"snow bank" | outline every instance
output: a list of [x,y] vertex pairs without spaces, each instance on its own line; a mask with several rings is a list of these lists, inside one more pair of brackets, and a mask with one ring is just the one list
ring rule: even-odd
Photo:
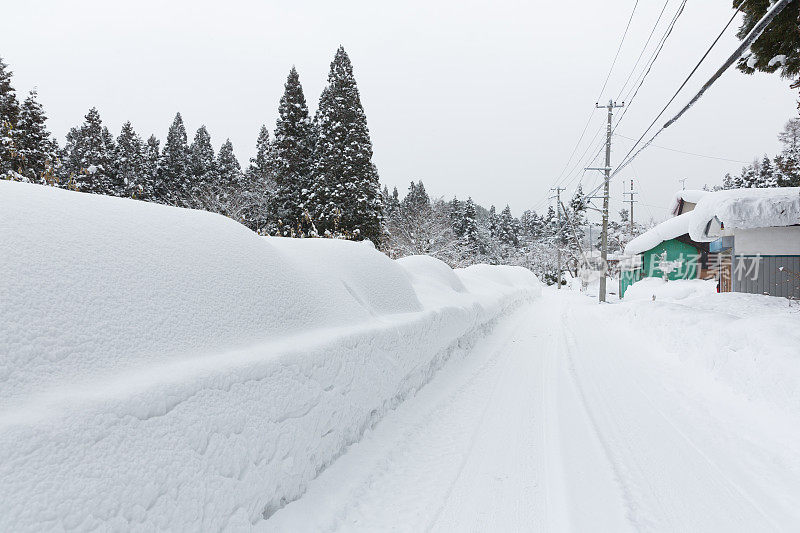
[[[680,361],[696,366],[698,372],[708,372],[718,382],[755,402],[761,402],[794,415],[800,411],[800,389],[796,386],[800,379],[800,330],[796,327],[800,319],[800,305],[795,301],[767,296],[737,293],[708,294],[704,288],[677,301],[657,297],[656,301],[629,301],[627,291],[624,302],[612,307],[625,315],[620,318],[646,334],[656,346],[667,347]],[[671,281],[666,284],[671,285],[686,282]]]
[[624,251],[624,255],[628,256],[640,254],[657,246],[662,242],[681,236],[689,232],[689,226],[696,210],[691,211],[666,220],[630,241],[625,247]]
[[718,191],[703,197],[692,212],[688,232],[693,240],[700,242],[716,240],[720,235],[708,233],[709,225],[715,218],[724,225],[726,230],[768,227],[779,227],[800,224],[800,186],[791,188],[737,189]]
[[0,226],[1,266],[0,305],[0,530],[82,529],[162,529],[195,530],[244,529],[303,493],[305,485],[399,402],[425,384],[451,356],[467,353],[473,342],[485,334],[499,316],[542,291],[534,275],[521,269],[480,266],[456,272],[425,258],[393,262],[367,244],[328,240],[261,239],[239,224],[213,214],[10,182],[0,182]]
[[398,259],[397,263],[405,270],[414,285],[418,290],[419,298],[428,305],[432,305],[452,303],[454,299],[466,294],[467,290],[463,282],[449,266],[440,260],[429,256],[416,255]]
[[624,301],[641,300],[652,300],[654,296],[657,301],[665,300],[668,301],[674,301],[696,296],[712,294],[716,294],[716,280],[701,280],[697,279],[677,280],[666,282],[661,278],[649,277],[641,280],[635,283],[628,288],[625,293]]
[[20,398],[67,382],[120,372],[133,365],[253,344],[310,328],[346,326],[383,314],[421,311],[421,306],[403,269],[364,244],[326,240],[303,242],[301,247],[287,239],[263,239],[236,222],[216,214],[94,195],[81,195],[57,189],[3,181],[0,186],[2,248],[13,252],[0,255],[0,269],[8,274],[0,287],[3,304],[0,319],[4,325],[4,363],[0,368],[0,410],[14,404]]

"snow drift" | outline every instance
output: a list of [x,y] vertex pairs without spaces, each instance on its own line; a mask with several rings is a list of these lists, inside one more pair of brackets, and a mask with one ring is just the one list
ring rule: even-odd
[[[763,295],[735,293],[715,293],[713,282],[698,280],[684,280],[655,283],[642,280],[628,289],[638,288],[639,299],[629,300],[627,291],[625,299],[613,307],[614,312],[620,314],[619,320],[632,324],[656,346],[665,348],[677,358],[700,372],[709,374],[719,383],[754,402],[762,402],[770,409],[778,409],[795,416],[800,410],[800,391],[797,386],[800,375],[800,331],[797,326],[800,315],[800,308],[795,301]],[[649,297],[654,291],[657,295],[655,302]]]
[[392,407],[417,390],[453,355],[467,353],[472,343],[486,332],[499,316],[542,291],[536,277],[522,268],[477,266],[457,272],[431,258],[388,259],[368,243],[260,238],[236,222],[213,214],[18,183],[0,182],[0,264],[4,274],[0,291],[0,530],[80,529],[193,529],[246,528],[302,494],[306,485]]
[[675,301],[697,296],[716,294],[716,280],[689,279],[664,282],[663,278],[651,277],[646,277],[631,285],[625,292],[625,301],[642,300],[650,300],[655,299],[660,300]]

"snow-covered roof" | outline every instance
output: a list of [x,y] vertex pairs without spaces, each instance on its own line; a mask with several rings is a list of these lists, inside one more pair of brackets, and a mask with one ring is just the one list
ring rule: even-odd
[[697,202],[693,210],[669,219],[632,240],[625,248],[625,255],[641,254],[663,242],[688,233],[692,240],[698,242],[709,242],[721,237],[721,224],[726,229],[745,229],[788,226],[800,224],[800,186],[791,188],[759,188],[736,189],[711,192],[707,191],[678,191],[673,204],[673,209],[677,212],[677,204],[681,199],[692,203]]
[[693,240],[700,242],[713,241],[721,236],[719,229],[720,223],[728,230],[788,226],[800,224],[800,186],[790,188],[754,188],[725,190],[707,194],[701,198],[693,210],[688,232]]
[[677,215],[681,204],[681,200],[695,204],[704,196],[708,194],[711,191],[699,190],[680,190],[675,193],[671,207],[672,215]]
[[657,225],[646,232],[630,241],[625,247],[624,254],[629,256],[640,254],[655,247],[662,242],[681,236],[689,232],[689,227],[695,211],[691,211],[669,219]]

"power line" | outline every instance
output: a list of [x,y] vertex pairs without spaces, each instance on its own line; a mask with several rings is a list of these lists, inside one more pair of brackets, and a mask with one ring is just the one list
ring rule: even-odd
[[[665,31],[643,69],[641,75],[637,76],[638,84],[634,92],[633,85],[627,94],[625,99],[628,103],[612,129],[613,134],[629,110],[632,103],[634,101],[656,61],[673,31],[678,20],[684,11],[687,0],[682,1],[672,18]],[[637,61],[637,65],[646,49],[647,45],[651,39],[666,8],[670,0],[667,0],[663,7]],[[605,143],[603,141],[598,148],[598,153],[592,159],[593,162],[602,152]],[[583,165],[574,167],[573,171],[587,165],[584,160]],[[567,183],[571,183],[579,174],[575,174]],[[590,194],[594,194],[601,187],[597,186]],[[627,98],[633,91],[633,96],[629,99]],[[635,72],[635,66],[631,73]],[[628,81],[627,79],[624,85],[627,85]],[[602,126],[598,132],[602,130]]]
[[[693,156],[704,158],[719,160],[738,163],[745,164],[749,164],[750,162],[714,156],[692,152],[676,149],[654,144],[651,144],[652,147]],[[615,133],[614,135],[628,140],[635,141],[635,139],[630,137]]]
[[634,65],[624,83],[616,100],[620,100],[622,94],[627,86],[647,48],[648,45],[654,34],[670,0],[666,0],[652,29]]
[[[631,86],[631,90],[626,94],[624,101],[628,101],[628,105],[623,111],[616,123],[613,130],[615,131],[626,115],[638,95],[639,91],[646,80],[660,54],[663,49],[666,42],[671,35],[678,20],[684,11],[687,0],[683,0],[658,44],[640,78],[635,90]],[[630,96],[632,91],[633,95]]]
[[[628,32],[634,15],[638,6],[639,0],[635,0],[634,6],[629,17],[627,24],[622,36],[617,50],[606,78],[596,100],[598,101],[604,92],[612,73]],[[562,170],[556,179],[554,185],[559,187],[559,183],[578,149],[584,137],[594,115],[594,108],[589,116],[579,138],[571,152]],[[539,206],[548,199],[546,198],[536,205]],[[593,140],[589,144],[591,147]],[[584,151],[584,155],[588,149]]]
[[640,137],[634,144],[626,155],[622,160],[624,161],[633,151],[665,112],[672,103],[677,97],[708,56],[740,11],[738,7],[732,16],[691,71],[659,113]]
[[[700,89],[692,99],[671,119],[664,124],[637,152],[630,156],[631,151],[623,159],[623,163],[615,170],[614,175],[620,171],[642,151],[647,148],[660,133],[675,122],[699,100],[702,96],[731,65],[740,58],[745,51],[758,39],[767,27],[774,19],[792,0],[776,0],[771,8],[753,28],[743,40],[740,45],[706,83]],[[640,142],[644,134],[634,146]]]
[[622,36],[621,40],[605,81],[599,95],[598,94],[597,100],[599,101],[602,95],[605,90],[621,50],[629,29],[634,15],[639,2],[639,0],[636,0],[627,24]]

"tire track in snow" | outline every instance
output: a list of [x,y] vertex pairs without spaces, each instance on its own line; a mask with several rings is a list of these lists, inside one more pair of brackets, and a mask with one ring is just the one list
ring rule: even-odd
[[[587,350],[585,342],[581,344],[569,326],[565,326],[565,336],[576,382],[585,400],[585,405],[594,420],[598,435],[618,476],[623,492],[630,503],[631,519],[640,528],[646,529],[719,527],[726,522],[730,528],[750,524],[759,528],[781,529],[763,509],[745,490],[720,468],[687,432],[681,429],[645,389],[649,376],[621,364],[625,351],[637,348],[604,317],[598,330],[622,340],[611,346],[604,342],[595,342]],[[572,316],[564,324],[575,324],[577,317]],[[653,390],[658,390],[658,383],[649,382]]]

